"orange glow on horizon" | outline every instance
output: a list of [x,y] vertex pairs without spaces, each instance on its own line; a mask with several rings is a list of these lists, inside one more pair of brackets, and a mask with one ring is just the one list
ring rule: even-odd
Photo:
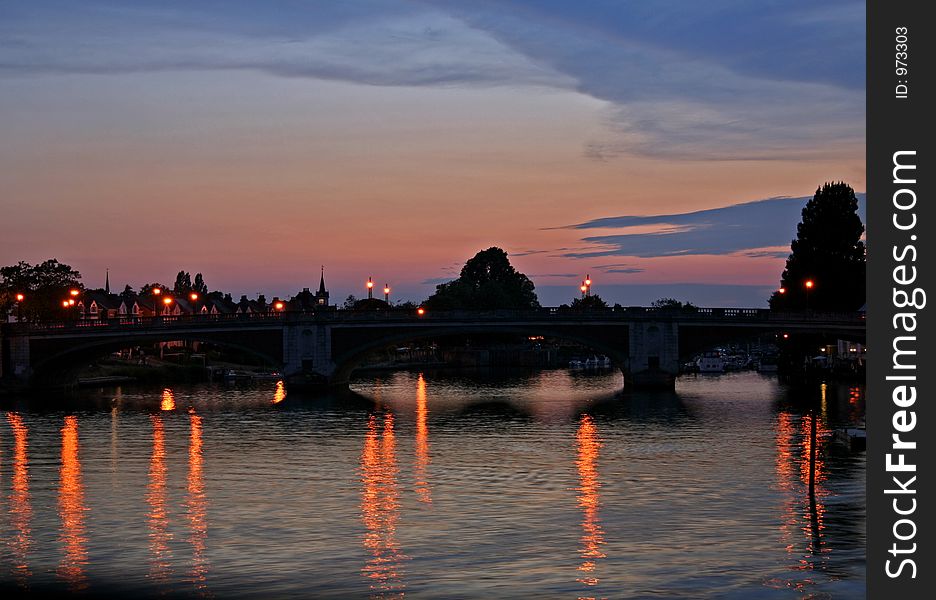
[[578,568],[581,574],[577,580],[589,587],[598,585],[599,579],[596,574],[598,560],[606,557],[600,547],[605,544],[603,530],[601,526],[598,512],[600,505],[599,491],[601,486],[597,466],[601,444],[595,424],[591,416],[583,414],[576,436],[577,455],[576,464],[580,481],[577,498],[579,506],[582,510],[582,531],[580,555],[583,561]]
[[62,437],[59,493],[59,509],[62,525],[60,537],[64,547],[64,554],[58,570],[59,575],[68,582],[72,591],[84,590],[88,585],[83,567],[88,563],[84,520],[85,506],[79,454],[78,422],[76,416],[66,416],[64,425],[61,431]]
[[26,588],[32,574],[27,561],[32,547],[31,522],[32,514],[29,483],[28,452],[28,429],[19,414],[8,412],[6,416],[13,433],[13,449],[11,487],[9,502],[10,524],[12,531],[8,540],[12,561],[12,567],[14,578],[21,587]]

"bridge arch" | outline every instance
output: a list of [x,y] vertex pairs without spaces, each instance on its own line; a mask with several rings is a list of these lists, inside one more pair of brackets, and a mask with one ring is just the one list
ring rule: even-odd
[[56,352],[45,354],[31,365],[30,383],[39,387],[52,387],[71,384],[77,380],[78,374],[87,364],[107,355],[132,346],[145,346],[160,342],[181,341],[205,343],[232,350],[254,357],[274,369],[280,370],[284,367],[282,358],[245,343],[234,340],[219,339],[207,332],[203,334],[165,332],[129,337],[110,337],[102,339],[91,339],[79,344],[70,345]]
[[334,372],[331,378],[332,382],[340,384],[348,381],[351,374],[369,354],[382,349],[407,342],[457,336],[478,335],[515,334],[525,336],[542,336],[572,342],[609,357],[613,364],[625,372],[628,366],[628,349],[626,329],[617,340],[608,337],[596,335],[593,329],[584,326],[579,333],[569,330],[562,330],[547,324],[504,324],[492,323],[453,327],[443,325],[417,328],[402,332],[394,332],[359,343],[345,350],[339,350],[333,354]]

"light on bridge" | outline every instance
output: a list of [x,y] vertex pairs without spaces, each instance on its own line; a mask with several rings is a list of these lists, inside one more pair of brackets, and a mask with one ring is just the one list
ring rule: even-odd
[[274,305],[275,310],[280,311],[282,311],[284,308],[284,303],[282,302],[276,302]]
[[814,286],[815,285],[813,280],[807,280],[805,283],[805,287],[809,289],[813,288]]
[[165,297],[163,300],[164,304],[168,306],[169,305],[173,302],[173,299],[170,297]]
[[152,294],[155,295],[160,295],[162,292],[161,288],[157,287],[154,287],[152,290]]
[[77,289],[71,289],[70,292],[69,292],[72,297],[75,297],[79,295],[80,293],[81,292]]
[[62,306],[67,309],[70,305],[68,300],[63,300],[62,302]]
[[777,290],[780,295],[785,294],[787,290],[783,287],[782,287]]
[[21,293],[17,293],[15,297],[17,302],[22,302],[25,298],[24,294]]
[[67,302],[69,306],[74,306],[75,304],[75,300],[73,299],[69,299]]
[[198,300],[199,296],[198,294],[193,292],[193,293],[190,294],[190,298],[193,302]]
[[423,307],[419,307],[416,312],[417,312],[417,315],[422,316],[424,315],[426,311],[425,310]]

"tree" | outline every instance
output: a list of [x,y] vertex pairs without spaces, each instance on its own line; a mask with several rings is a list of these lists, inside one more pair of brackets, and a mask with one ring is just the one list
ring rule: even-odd
[[581,298],[575,298],[571,303],[570,308],[574,310],[603,309],[608,308],[608,304],[598,295],[589,295]]
[[692,310],[696,310],[698,308],[689,302],[682,302],[673,298],[665,297],[657,300],[651,303],[651,306],[658,309]]
[[349,294],[343,303],[342,306],[343,309],[350,310],[354,309],[355,305],[358,300],[353,294]]
[[17,310],[24,320],[55,320],[63,317],[62,301],[68,299],[70,290],[74,289],[83,290],[80,273],[67,264],[60,263],[54,258],[33,266],[23,260],[15,265],[0,268],[0,314],[6,314],[16,303],[16,294],[25,295],[24,301],[18,304]]
[[798,310],[809,309],[829,311],[855,311],[865,303],[866,256],[864,243],[860,239],[865,229],[858,215],[858,202],[853,189],[843,182],[825,183],[803,209],[802,220],[797,227],[797,237],[791,242],[791,251],[781,278],[780,289],[770,297],[770,308],[778,310]]
[[189,294],[193,289],[190,273],[180,270],[177,274],[173,288],[173,294],[180,296]]
[[535,286],[527,276],[517,271],[510,263],[506,252],[496,246],[479,252],[464,265],[458,279],[438,285],[435,293],[426,300],[425,306],[432,310],[459,309],[531,309],[540,307],[535,291]]
[[208,288],[204,280],[202,273],[196,273],[194,280],[194,283],[192,287],[192,291],[196,292],[201,295],[205,295],[208,294]]

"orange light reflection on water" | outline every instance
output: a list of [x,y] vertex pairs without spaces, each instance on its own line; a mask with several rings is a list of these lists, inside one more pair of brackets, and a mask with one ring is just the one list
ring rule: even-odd
[[601,443],[592,416],[583,415],[576,436],[577,457],[576,464],[580,481],[577,498],[579,506],[582,510],[582,531],[580,555],[584,562],[577,569],[582,573],[576,580],[590,587],[598,585],[599,579],[596,574],[598,560],[607,557],[600,548],[604,543],[604,534],[599,517],[600,498],[599,491],[601,487],[597,465]]
[[207,503],[203,479],[202,418],[190,410],[189,469],[187,487],[188,496],[187,503],[188,512],[187,516],[190,528],[190,540],[193,554],[191,578],[196,588],[202,595],[206,595],[207,589],[206,581],[209,568],[205,553],[208,526],[206,513]]
[[152,554],[149,577],[155,580],[163,582],[167,580],[171,570],[169,542],[172,538],[168,521],[166,495],[166,487],[167,469],[165,463],[164,427],[161,415],[150,415],[153,427],[152,450],[149,473],[148,492],[146,498],[149,509],[148,517],[150,548]]
[[286,396],[286,390],[284,381],[281,380],[277,381],[275,386],[274,395],[272,401],[273,404],[278,404],[285,400]]
[[362,494],[361,510],[363,522],[366,528],[363,544],[370,556],[361,573],[370,580],[370,587],[375,598],[403,598],[404,590],[402,563],[406,559],[396,538],[396,528],[399,518],[400,506],[397,480],[398,468],[396,463],[394,425],[393,414],[386,413],[384,419],[382,435],[378,433],[377,417],[373,414],[369,418],[361,460]]
[[173,393],[171,389],[165,388],[162,394],[161,405],[160,407],[162,411],[173,411],[176,407]]
[[8,540],[13,566],[14,578],[20,586],[26,587],[28,578],[32,575],[28,563],[28,556],[32,546],[31,527],[32,514],[29,483],[28,454],[28,429],[20,415],[8,412],[6,416],[13,433],[13,449],[11,491],[9,512],[13,534]]
[[[828,440],[829,431],[820,415],[804,415],[798,418],[788,412],[781,412],[778,416],[776,443],[777,452],[776,471],[778,486],[786,495],[780,520],[780,538],[793,562],[789,569],[793,571],[807,572],[821,569],[827,553],[824,547],[825,514],[826,510],[824,499],[829,493],[822,485],[828,476],[824,457]],[[768,585],[775,587],[791,587],[804,593],[813,582],[810,578],[785,581],[769,581]],[[812,428],[814,418],[816,427],[816,444],[814,484],[814,494],[810,497],[810,458],[812,450]]]
[[59,509],[62,525],[60,537],[64,547],[64,555],[58,570],[59,575],[68,582],[71,591],[80,591],[88,586],[84,570],[88,562],[84,518],[84,493],[79,456],[79,441],[77,416],[66,416],[62,430],[60,479],[59,492]]
[[431,489],[428,480],[428,466],[431,461],[428,437],[428,423],[427,392],[425,378],[421,372],[417,379],[416,400],[416,432],[415,447],[416,459],[415,468],[416,490],[419,501],[432,504]]

